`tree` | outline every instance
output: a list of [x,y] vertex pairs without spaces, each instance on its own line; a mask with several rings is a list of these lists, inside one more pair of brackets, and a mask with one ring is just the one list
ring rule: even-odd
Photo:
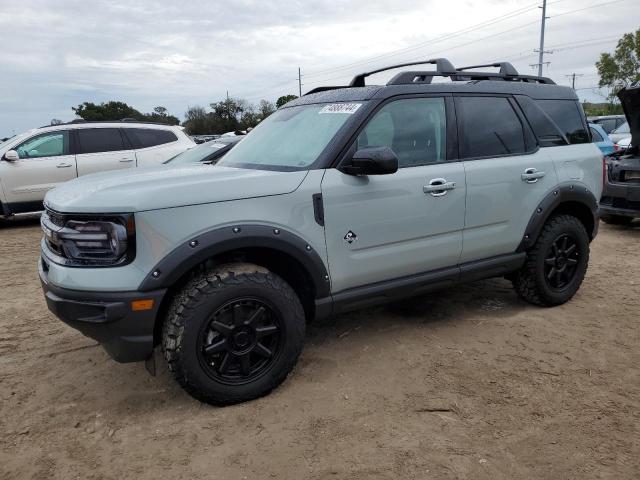
[[274,104],[273,103],[266,100],[261,100],[258,108],[259,110],[259,121],[261,121],[265,119],[274,112],[275,112],[276,108]]
[[189,108],[185,114],[185,120],[183,124],[188,134],[194,135],[207,134],[212,133],[210,126],[209,114],[207,113],[205,108],[199,106],[189,107]]
[[633,82],[640,81],[640,28],[635,33],[625,33],[619,41],[613,54],[607,53],[602,53],[599,60],[595,63],[600,77],[599,82],[599,87],[608,87],[612,89],[611,97],[614,98],[618,91]]
[[295,95],[294,95],[288,94],[290,95],[285,95],[278,98],[276,102],[276,108],[279,108],[290,101],[299,98]]
[[132,118],[138,120],[143,120],[143,115],[137,110],[123,102],[115,101],[111,101],[97,105],[91,102],[85,102],[72,109],[78,116],[87,121],[98,121],[121,120],[127,118]]

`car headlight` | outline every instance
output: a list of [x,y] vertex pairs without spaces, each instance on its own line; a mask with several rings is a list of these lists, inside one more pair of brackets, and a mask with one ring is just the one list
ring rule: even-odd
[[44,234],[44,241],[48,255],[53,262],[69,266],[118,266],[130,263],[135,255],[135,223],[133,214],[117,215],[83,215],[61,214],[47,210],[41,217],[41,223]]

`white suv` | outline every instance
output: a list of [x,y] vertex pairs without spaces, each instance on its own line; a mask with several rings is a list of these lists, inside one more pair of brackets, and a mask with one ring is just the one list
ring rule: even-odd
[[195,145],[191,139],[177,126],[132,122],[76,122],[34,129],[11,138],[0,144],[0,217],[42,210],[42,202],[47,191],[62,183],[83,175],[97,172],[160,164]]

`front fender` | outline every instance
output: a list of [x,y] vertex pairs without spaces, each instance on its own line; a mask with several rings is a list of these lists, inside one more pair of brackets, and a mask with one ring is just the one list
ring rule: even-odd
[[139,286],[139,291],[148,291],[171,287],[184,275],[199,264],[214,256],[245,248],[266,248],[286,254],[298,261],[307,271],[313,280],[317,298],[322,298],[330,296],[330,285],[328,272],[320,256],[309,244],[297,235],[277,227],[265,225],[237,225],[217,229],[198,235],[174,249],[154,266]]

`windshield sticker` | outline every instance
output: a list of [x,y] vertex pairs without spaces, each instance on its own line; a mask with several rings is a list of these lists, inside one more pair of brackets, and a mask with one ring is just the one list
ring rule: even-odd
[[356,112],[362,104],[358,103],[339,103],[337,104],[330,104],[323,107],[319,112],[319,114],[338,113],[348,114],[352,114]]

